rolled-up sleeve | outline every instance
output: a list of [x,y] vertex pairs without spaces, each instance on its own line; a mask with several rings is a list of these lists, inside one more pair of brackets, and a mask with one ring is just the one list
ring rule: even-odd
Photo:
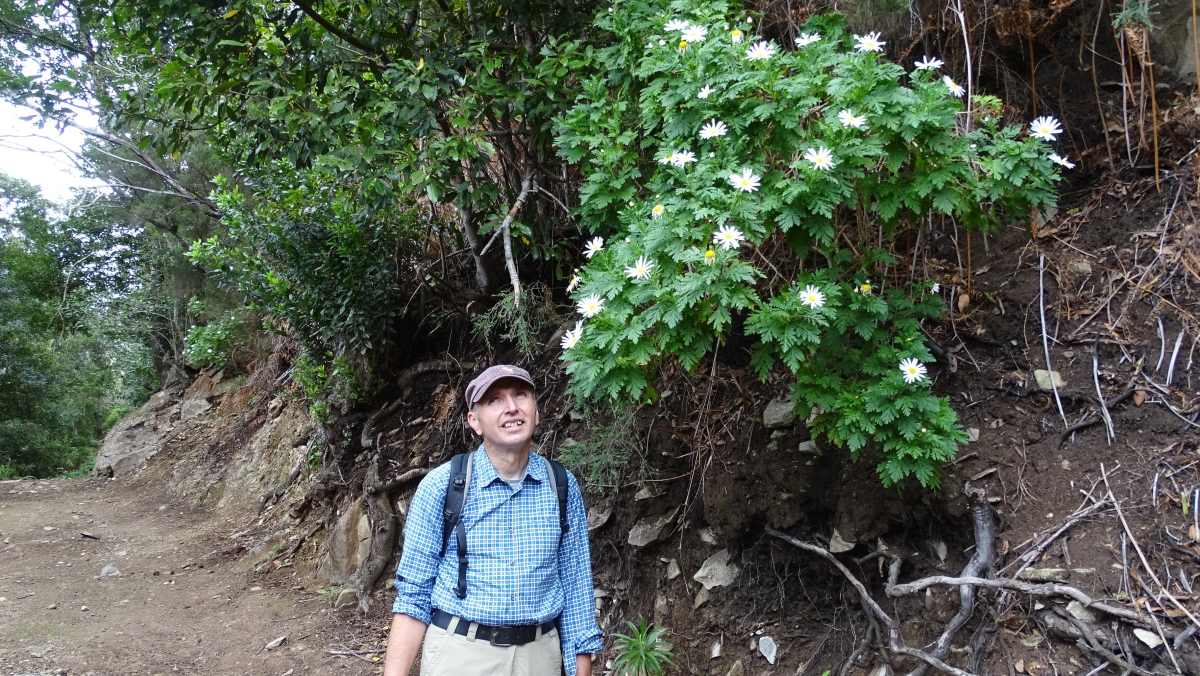
[[398,594],[393,605],[393,613],[408,615],[426,624],[431,622],[431,595],[442,559],[439,555],[442,533],[442,522],[441,515],[450,469],[448,463],[432,470],[420,483],[409,508],[404,529],[404,544],[400,562],[397,567],[395,587]]
[[560,623],[561,638],[565,667],[569,676],[576,676],[576,655],[598,653],[601,649],[601,631],[595,620],[595,606],[590,555],[589,538],[583,501],[579,486],[573,474],[568,473],[569,492],[568,503],[568,518],[570,527],[560,552],[560,578],[565,594],[564,607]]

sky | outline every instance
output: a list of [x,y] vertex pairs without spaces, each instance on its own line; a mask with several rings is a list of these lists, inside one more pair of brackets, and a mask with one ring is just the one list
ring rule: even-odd
[[0,101],[0,171],[21,178],[41,187],[44,196],[59,203],[71,200],[73,188],[100,185],[98,181],[86,178],[73,166],[70,155],[82,147],[84,135],[76,129],[69,128],[60,133],[51,123],[39,129],[35,120],[24,121],[19,118],[32,114],[31,110],[14,106],[8,102]]

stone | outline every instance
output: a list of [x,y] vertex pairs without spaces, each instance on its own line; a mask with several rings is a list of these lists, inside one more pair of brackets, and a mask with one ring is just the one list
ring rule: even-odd
[[273,640],[266,644],[265,649],[268,650],[272,650],[281,646],[287,641],[287,635],[281,636]]
[[829,551],[832,553],[843,553],[852,550],[856,543],[845,540],[840,534],[837,529],[835,529],[830,540]]
[[710,649],[710,659],[720,658],[723,646],[722,642],[719,640],[713,643]]
[[[273,419],[279,416],[279,414],[283,411],[285,404],[282,398],[278,397],[274,397],[268,404],[267,413],[269,419]],[[297,445],[293,441],[293,446]]]
[[598,506],[588,510],[587,517],[587,527],[589,532],[595,531],[606,524],[609,520],[613,512],[612,505],[606,506]]
[[774,664],[776,659],[777,651],[777,647],[772,637],[768,636],[762,636],[758,642],[758,650],[767,660],[769,664]]
[[170,422],[179,411],[179,389],[157,392],[139,409],[121,418],[107,434],[97,455],[93,471],[94,476],[119,476],[127,474],[158,452],[163,446],[162,439],[169,431]]
[[763,425],[768,429],[776,429],[788,426],[794,424],[797,418],[794,403],[789,399],[776,399],[769,402],[763,412]]
[[815,441],[813,440],[808,440],[799,443],[798,452],[804,454],[819,455],[820,452]]
[[1068,582],[1068,574],[1066,570],[1061,568],[1027,568],[1018,574],[1018,578],[1023,580],[1037,582]]
[[101,578],[106,577],[119,577],[123,574],[112,564],[108,564],[102,568],[99,575]]
[[703,527],[698,530],[697,533],[700,540],[706,544],[715,545],[718,543],[717,539],[712,529],[708,527]]
[[783,438],[787,436],[788,432],[782,429],[777,429],[771,433],[770,438],[773,440],[778,440]]
[[1092,269],[1090,265],[1087,261],[1081,259],[1072,261],[1067,266],[1069,270],[1077,274],[1085,276],[1090,276],[1092,273]]
[[740,572],[740,567],[735,563],[730,563],[730,553],[727,548],[719,551],[706,559],[694,576],[694,580],[702,584],[706,590],[720,586],[726,586],[732,583]]
[[1140,628],[1135,628],[1133,631],[1134,635],[1143,643],[1153,650],[1164,643],[1159,635],[1153,632]]
[[672,559],[667,566],[666,574],[667,580],[673,580],[681,575],[681,569],[676,559]]
[[728,672],[726,676],[745,676],[745,668],[743,662],[739,658],[734,664]]
[[1039,369],[1034,371],[1034,376],[1038,389],[1044,391],[1051,391],[1055,387],[1061,389],[1066,385],[1059,372]]
[[208,374],[206,370],[201,373],[184,392],[180,405],[180,420],[185,421],[202,414],[213,406],[208,400],[215,396],[214,390],[223,380],[223,371],[219,371],[215,374]]
[[666,595],[661,592],[656,595],[654,606],[654,613],[657,621],[660,621],[666,618],[669,614],[669,607]]
[[635,502],[654,498],[658,496],[659,494],[655,484],[643,484],[640,489],[635,495],[634,498]]
[[977,428],[968,428],[967,430],[968,442],[971,443],[978,441],[980,434],[980,430]]
[[570,420],[574,422],[579,422],[584,420],[584,416],[581,411],[573,410],[569,414]]
[[1069,602],[1066,609],[1068,613],[1077,619],[1085,622],[1092,623],[1098,622],[1101,618],[1100,614],[1088,608],[1078,601],[1073,600]]
[[692,605],[693,611],[699,608],[710,600],[710,593],[708,589],[702,588],[697,593]]
[[628,543],[637,547],[644,547],[659,542],[668,535],[673,524],[680,511],[680,506],[670,512],[656,517],[646,517],[638,521],[630,531],[627,538]]
[[349,587],[341,590],[334,602],[335,609],[349,609],[357,606],[359,602],[356,589]]
[[560,449],[570,448],[579,444],[580,443],[572,438],[568,437],[562,441],[559,445]]
[[318,560],[316,578],[319,583],[332,586],[340,586],[357,570],[370,551],[370,528],[366,508],[361,498],[352,503],[340,517],[327,538],[325,551]]
[[47,610],[56,610],[58,606],[58,604],[57,603],[53,603],[47,606]]

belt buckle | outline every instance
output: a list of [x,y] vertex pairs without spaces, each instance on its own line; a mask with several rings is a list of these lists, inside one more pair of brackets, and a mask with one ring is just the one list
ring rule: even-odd
[[505,630],[514,628],[514,625],[504,625],[493,627],[492,635],[489,641],[490,645],[497,647],[510,647],[516,644],[510,643],[501,643],[497,641],[497,637],[501,630]]

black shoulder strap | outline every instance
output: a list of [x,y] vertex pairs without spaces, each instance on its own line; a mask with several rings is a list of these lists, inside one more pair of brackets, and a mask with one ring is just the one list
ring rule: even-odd
[[460,599],[466,597],[467,545],[465,527],[461,518],[469,487],[472,464],[472,454],[459,454],[452,457],[450,476],[443,508],[443,531],[442,544],[439,556],[445,556],[451,531],[456,531],[457,558],[459,566],[456,594]]
[[560,527],[562,533],[566,533],[570,530],[567,513],[568,489],[569,487],[566,468],[559,462],[551,459],[547,459],[549,465],[551,470],[550,477],[551,484],[556,491],[559,509]]

